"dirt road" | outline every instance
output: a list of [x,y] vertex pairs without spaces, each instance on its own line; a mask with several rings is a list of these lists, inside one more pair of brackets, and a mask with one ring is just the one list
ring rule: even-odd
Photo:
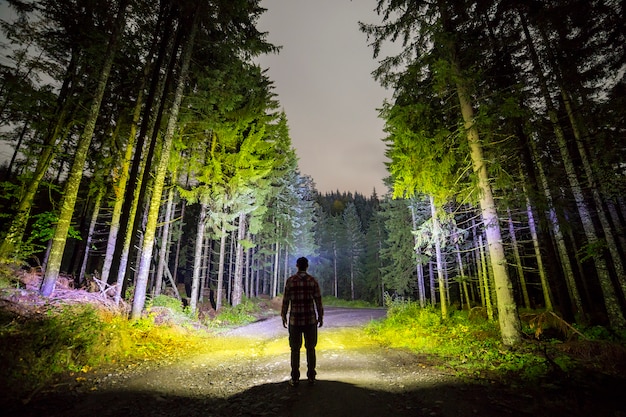
[[309,417],[464,416],[625,416],[621,402],[624,386],[607,383],[584,384],[552,381],[523,389],[515,384],[506,386],[459,379],[449,370],[442,370],[429,365],[420,357],[408,352],[385,348],[375,344],[358,327],[385,314],[383,310],[327,309],[324,326],[320,331],[318,350],[318,383],[312,387],[304,384],[294,389],[288,385],[289,369],[289,352],[286,335],[279,318],[273,318],[223,334],[219,339],[224,342],[209,354],[195,355],[175,363],[157,365],[150,363],[98,373],[67,385],[60,385],[37,393],[27,405],[4,407],[3,416],[59,416],[70,417],[87,416],[180,417],[291,416]]

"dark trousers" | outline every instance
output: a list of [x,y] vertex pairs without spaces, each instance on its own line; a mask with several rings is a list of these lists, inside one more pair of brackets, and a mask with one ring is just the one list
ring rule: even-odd
[[316,373],[316,356],[315,349],[317,342],[317,324],[301,326],[289,325],[289,342],[291,350],[291,376],[293,381],[298,381],[300,377],[300,350],[302,346],[303,336],[306,351],[307,365],[307,379],[315,379]]

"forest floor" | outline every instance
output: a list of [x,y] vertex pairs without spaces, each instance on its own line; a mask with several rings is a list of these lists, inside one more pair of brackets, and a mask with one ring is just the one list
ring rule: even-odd
[[[286,334],[277,316],[219,335],[231,341],[232,348],[201,354],[190,353],[177,360],[149,361],[107,367],[79,375],[69,375],[35,392],[27,399],[3,399],[0,403],[3,416],[65,416],[133,416],[140,417],[177,416],[232,417],[239,416],[368,417],[399,416],[459,417],[472,416],[494,417],[507,416],[626,416],[626,379],[597,372],[553,375],[551,379],[530,385],[516,380],[498,382],[458,376],[443,360],[378,345],[362,332],[361,324],[381,315],[377,310],[328,309],[325,326],[319,330],[318,361],[318,381],[311,386],[304,379],[297,388],[289,385],[289,351]],[[301,360],[305,369],[304,349]]]

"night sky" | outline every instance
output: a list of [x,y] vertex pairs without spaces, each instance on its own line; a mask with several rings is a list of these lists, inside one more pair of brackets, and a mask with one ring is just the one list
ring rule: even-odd
[[390,97],[391,93],[384,90],[370,75],[377,65],[365,35],[358,30],[358,22],[377,23],[381,20],[375,12],[376,0],[262,0],[261,6],[268,9],[259,20],[258,29],[268,33],[268,41],[283,48],[279,54],[261,57],[260,63],[263,68],[269,68],[268,77],[273,80],[278,98],[287,116],[292,142],[298,156],[301,173],[311,175],[319,192],[358,192],[369,197],[375,188],[379,197],[388,191],[381,181],[388,175],[385,167],[383,122],[377,115],[385,97]]

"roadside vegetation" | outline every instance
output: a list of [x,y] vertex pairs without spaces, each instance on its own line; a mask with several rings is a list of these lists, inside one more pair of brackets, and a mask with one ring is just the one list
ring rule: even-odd
[[[0,308],[0,364],[4,374],[0,388],[7,395],[27,396],[69,374],[74,379],[81,379],[82,375],[99,368],[128,366],[141,361],[172,361],[190,354],[233,349],[228,338],[218,337],[221,330],[250,323],[261,318],[279,314],[280,299],[245,299],[239,306],[222,308],[219,314],[200,316],[190,313],[175,297],[157,296],[147,306],[147,315],[137,320],[128,320],[126,314],[93,304],[23,305],[19,311],[9,308]],[[455,311],[444,321],[439,310],[433,307],[422,308],[413,301],[388,301],[388,316],[386,320],[370,323],[363,332],[348,332],[357,343],[367,342],[395,348],[409,349],[432,365],[455,371],[459,376],[491,380],[537,381],[558,374],[569,374],[585,367],[595,367],[598,371],[615,374],[623,371],[626,355],[623,343],[598,329],[570,329],[568,334],[562,333],[560,338],[543,336],[561,331],[553,322],[536,320],[541,314],[534,314],[535,321],[526,320],[527,343],[516,349],[505,348],[501,343],[496,323],[488,321],[477,311]],[[343,301],[329,297],[324,300],[327,307],[374,307],[365,303]],[[9,294],[17,289],[5,287],[0,290],[4,307]]]
[[525,342],[515,348],[505,347],[501,341],[497,322],[487,320],[481,308],[453,311],[447,319],[443,321],[440,309],[429,306],[422,308],[416,301],[388,301],[387,320],[371,323],[367,328],[367,333],[379,343],[394,348],[406,348],[417,354],[430,359],[431,363],[456,372],[459,376],[492,380],[513,380],[532,383],[540,380],[593,370],[602,373],[617,375],[624,372],[626,361],[625,336],[608,332],[603,327],[577,328],[568,324],[551,312],[539,311],[528,311],[521,315]]

